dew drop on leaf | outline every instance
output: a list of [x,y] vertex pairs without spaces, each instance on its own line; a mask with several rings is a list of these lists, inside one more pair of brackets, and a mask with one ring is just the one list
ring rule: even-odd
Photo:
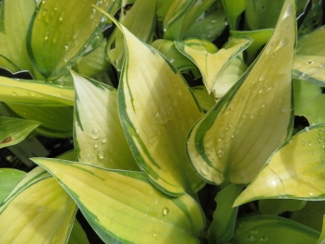
[[103,151],[100,151],[98,154],[98,158],[100,159],[104,159],[105,155]]
[[165,207],[164,209],[163,207],[162,213],[165,217],[169,212],[169,209]]

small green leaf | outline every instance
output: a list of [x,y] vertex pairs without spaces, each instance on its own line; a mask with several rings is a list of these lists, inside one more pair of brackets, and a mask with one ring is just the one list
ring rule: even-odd
[[308,121],[311,125],[325,122],[324,105],[325,107],[325,95],[322,91],[323,88],[316,84],[306,81],[294,80],[294,89],[295,115],[300,116],[304,116]]
[[211,183],[220,184],[225,180],[238,184],[247,184],[254,179],[273,151],[283,143],[287,136],[291,134],[292,110],[292,85],[291,72],[293,61],[295,37],[295,9],[293,0],[289,0],[285,3],[275,31],[272,37],[257,60],[227,94],[203,117],[192,128],[189,134],[187,145],[187,151],[193,165],[202,178]]
[[323,201],[308,201],[305,206],[301,210],[293,212],[290,218],[294,221],[298,222],[307,226],[314,229],[315,230],[320,232],[322,229],[323,216],[325,215],[325,202]]
[[75,216],[76,210],[76,205],[70,197],[62,188],[53,177],[45,173],[46,171],[37,168],[27,174],[25,178],[20,182],[6,199],[0,210],[0,238],[2,242],[7,243],[65,243],[69,236]]
[[306,201],[295,200],[289,199],[264,199],[258,201],[258,206],[259,210],[262,214],[277,215],[287,211],[291,211],[291,212],[300,210],[301,209],[306,205]]
[[209,228],[208,233],[208,237],[209,243],[228,243],[233,236],[236,222],[238,207],[232,208],[233,203],[236,198],[240,193],[242,191],[242,187],[232,184],[226,187],[218,193],[216,199],[217,207],[213,215],[213,220]]
[[89,244],[89,242],[86,233],[83,229],[79,222],[76,219],[72,227],[71,234],[70,233],[68,244]]
[[292,137],[287,143],[276,151],[270,158],[267,163],[257,177],[243,192],[235,201],[234,207],[247,202],[258,199],[273,198],[281,198],[307,200],[324,200],[325,185],[324,181],[325,173],[325,124],[320,124],[310,127],[306,127],[306,129]]
[[1,168],[0,171],[0,204],[14,188],[19,182],[21,179],[25,177],[26,173],[22,171],[16,169],[6,168]]
[[211,47],[213,44],[207,41],[203,41],[198,39],[192,39],[181,42],[176,42],[175,44],[177,49],[183,54],[193,61],[200,71],[203,78],[203,82],[207,89],[209,93],[213,91],[214,86],[223,69],[238,55],[245,50],[252,41],[248,38],[232,38],[226,48],[222,48],[218,52],[216,46],[213,50]]
[[31,120],[27,120],[15,118],[0,116],[0,148],[1,148],[17,144],[25,139],[29,134],[31,132],[41,124],[39,123]]
[[191,89],[195,96],[198,101],[198,102],[204,111],[207,111],[214,106],[216,102],[213,95],[211,94],[209,95],[205,87],[206,86],[201,85],[201,86],[192,87]]
[[258,1],[252,0],[246,0],[245,21],[247,27],[251,30],[261,29],[272,28],[276,25],[278,18],[280,14],[281,8],[286,0],[271,0],[273,1],[263,0]]
[[105,243],[198,243],[198,236],[204,225],[204,217],[198,204],[189,195],[185,194],[178,198],[169,197],[163,194],[150,184],[142,173],[138,172],[114,170],[107,170],[90,165],[53,159],[39,158],[34,158],[33,161],[43,167],[56,177],[58,181],[63,187],[73,198],[81,211],[90,224]]
[[11,103],[12,104],[7,104],[10,109],[17,115],[22,118],[30,120],[34,120],[40,122],[41,124],[36,130],[36,131],[49,137],[68,137],[72,136],[73,127],[72,129],[73,121],[73,107],[69,106],[48,107],[44,106],[38,106],[17,104]]
[[222,0],[223,6],[225,10],[227,18],[228,23],[231,30],[236,30],[238,27],[240,16],[245,9],[246,7],[246,1],[244,0]]
[[74,58],[83,52],[87,46],[95,37],[105,23],[102,14],[91,6],[95,5],[108,11],[115,3],[111,0],[98,1],[96,0],[89,0],[81,4],[79,0],[44,0],[39,3],[38,9],[33,16],[29,29],[27,39],[27,44],[28,52],[34,65],[40,73],[50,80],[54,79],[62,73],[68,66],[72,64]]
[[77,157],[79,161],[103,167],[112,168],[134,170],[139,170],[128,146],[119,120],[117,105],[117,93],[115,89],[104,84],[89,78],[87,79],[71,71],[73,77],[76,91],[74,131],[75,139],[75,146]]
[[237,222],[237,226],[234,237],[230,242],[237,244],[265,243],[305,243],[303,244],[312,243],[316,243],[319,236],[318,232],[310,228],[298,223],[288,219],[282,217],[266,215],[254,215],[239,219]]

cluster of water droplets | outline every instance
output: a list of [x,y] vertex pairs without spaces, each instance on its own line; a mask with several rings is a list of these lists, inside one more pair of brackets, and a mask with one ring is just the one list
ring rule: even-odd
[[248,231],[244,229],[246,224],[245,220],[244,222],[240,222],[237,227],[235,233],[237,235],[241,235],[246,234],[246,239],[248,242],[257,243],[266,243],[270,242],[270,238],[263,233],[262,233],[257,229],[250,230],[247,234],[246,232]]

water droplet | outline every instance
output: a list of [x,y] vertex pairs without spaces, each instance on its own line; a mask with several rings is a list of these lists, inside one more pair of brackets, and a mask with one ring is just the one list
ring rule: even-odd
[[306,142],[304,141],[302,141],[302,146],[305,146],[306,144]]
[[260,242],[268,242],[269,240],[269,238],[265,236],[263,236],[260,238]]
[[312,151],[312,155],[315,156],[316,152],[314,151]]
[[313,64],[315,62],[313,60],[309,60],[308,59],[307,64]]
[[97,149],[99,145],[98,145],[97,141],[94,145],[94,148]]
[[180,96],[182,95],[182,90],[180,89],[177,90],[177,95]]
[[310,129],[309,127],[305,127],[304,129],[307,133]]
[[153,235],[156,239],[157,235],[156,232],[155,234],[154,232]]
[[101,141],[104,145],[107,141],[107,138],[105,137],[104,138],[103,137]]
[[252,230],[251,233],[253,235],[258,235],[259,233],[259,231],[257,230]]
[[217,22],[217,21],[213,19],[214,20],[209,21],[213,24]]
[[98,158],[102,160],[103,158],[104,160],[105,155],[103,151],[99,151],[101,152],[98,152]]
[[318,135],[323,135],[324,134],[324,130],[323,129],[319,129],[318,131]]
[[325,62],[322,62],[320,65],[320,67],[325,67]]
[[248,237],[248,241],[253,242],[255,242],[256,241],[256,237],[253,235],[249,235]]
[[38,212],[40,212],[44,210],[45,206],[41,206],[38,208]]
[[165,207],[164,209],[163,207],[162,213],[165,217],[169,212],[169,209]]
[[308,146],[312,147],[310,146],[312,146],[312,142],[310,140],[308,143]]
[[98,139],[99,137],[98,133],[98,129],[96,128],[95,128],[89,133],[91,134],[89,134],[92,139]]
[[285,106],[281,109],[282,114],[283,113],[287,113],[291,111],[291,109],[289,105]]
[[173,59],[168,60],[171,62],[169,63],[172,63],[176,60],[172,58]]
[[11,92],[12,96],[15,96],[16,98],[17,94],[16,92],[12,92],[12,94]]

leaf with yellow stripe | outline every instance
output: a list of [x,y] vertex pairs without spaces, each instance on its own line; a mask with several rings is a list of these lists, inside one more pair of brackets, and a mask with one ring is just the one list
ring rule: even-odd
[[60,86],[55,84],[45,83],[44,81],[30,80],[17,80],[4,77],[0,77],[0,101],[8,103],[18,103],[27,105],[48,106],[56,106],[73,105],[74,97],[74,92],[72,88]]
[[108,170],[90,165],[54,159],[38,158],[32,158],[33,161],[47,170],[55,177],[62,186],[76,202],[79,208],[92,227],[105,243],[198,243],[198,236],[204,225],[204,216],[197,202],[192,199],[189,195],[185,194],[177,198],[166,196],[149,183],[146,177],[141,172],[137,172],[117,170]]
[[290,0],[285,2],[279,21],[274,34],[256,62],[251,66],[238,83],[191,129],[187,144],[187,152],[197,172],[208,182],[219,184],[226,180],[238,184],[247,184],[253,180],[274,150],[282,144],[291,132],[292,108],[292,85],[291,72],[294,54],[295,34],[295,12],[294,1]]
[[117,100],[117,91],[112,87],[89,78],[85,78],[71,71],[74,81],[76,93],[74,124],[75,145],[76,153],[79,161],[95,165],[102,167],[132,170],[139,170],[126,141],[118,115]]
[[140,41],[124,27],[117,23],[123,32],[125,37],[126,49],[126,58],[122,72],[121,79],[118,91],[118,107],[123,129],[132,152],[140,168],[157,187],[166,193],[172,195],[181,195],[186,191],[191,194],[199,190],[203,185],[202,181],[193,170],[186,155],[185,146],[186,138],[188,131],[196,120],[203,114],[197,103],[190,89],[180,74],[158,51]]
[[288,142],[274,153],[266,165],[258,175],[256,179],[252,182],[236,200],[234,204],[235,206],[258,199],[271,198],[278,198],[316,200],[320,201],[325,199],[325,185],[324,181],[325,175],[325,124],[319,124],[308,128],[296,135]]
[[42,169],[38,167],[26,175],[26,177],[21,181],[18,184],[4,201],[0,209],[0,238],[3,243],[63,243],[67,242],[75,218],[76,208],[76,204],[51,175]]
[[219,50],[216,47],[212,48],[213,44],[209,42],[195,39],[186,40],[182,42],[176,42],[175,44],[177,49],[184,55],[194,62],[195,65],[197,66],[201,73],[203,78],[203,82],[207,89],[210,94],[213,90],[215,83],[225,67],[235,58],[249,46],[252,41],[250,38],[242,37],[238,38],[233,37],[235,38],[231,38],[227,46]]

